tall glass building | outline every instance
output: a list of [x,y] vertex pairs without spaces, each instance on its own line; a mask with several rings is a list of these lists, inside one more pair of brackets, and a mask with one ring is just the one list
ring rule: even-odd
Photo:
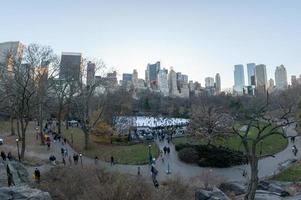
[[237,65],[235,65],[234,68],[234,92],[235,94],[239,94],[239,95],[243,94],[243,89],[245,85],[244,70],[244,66],[241,64]]
[[247,66],[248,81],[248,85],[251,86],[252,84],[252,76],[256,75],[255,74],[255,68],[256,64],[254,63],[248,63]]

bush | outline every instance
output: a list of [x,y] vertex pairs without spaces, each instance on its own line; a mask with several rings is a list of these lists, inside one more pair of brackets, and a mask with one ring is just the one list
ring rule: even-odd
[[176,145],[176,150],[180,152],[178,153],[179,159],[180,159],[184,162],[191,163],[196,163],[200,166],[205,167],[217,167],[221,168],[228,167],[236,165],[246,164],[247,160],[243,153],[239,151],[231,150],[231,149],[220,146],[219,147],[212,145],[198,145],[182,144],[180,145]]
[[184,148],[179,151],[178,155],[180,159],[181,160],[187,163],[195,163],[198,159],[199,161],[199,156],[197,151],[196,150],[196,149],[189,147],[188,148]]
[[100,122],[100,124],[99,122],[93,131],[92,129],[92,134],[95,134],[97,136],[102,136],[104,135],[109,136],[115,134],[115,133],[111,126],[104,122]]

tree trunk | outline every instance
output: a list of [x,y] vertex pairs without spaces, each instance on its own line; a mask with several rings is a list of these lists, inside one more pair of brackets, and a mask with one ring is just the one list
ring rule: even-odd
[[17,130],[18,138],[21,139],[20,128],[20,122],[18,117],[17,120]]
[[26,135],[25,137],[26,129],[26,125],[24,123],[23,119],[19,119],[21,120],[21,135],[22,133],[21,137],[22,135],[21,144],[21,159],[23,160],[25,155],[26,141]]
[[258,178],[258,160],[256,154],[250,156],[249,161],[251,169],[251,175],[247,190],[247,192],[244,199],[247,200],[254,200],[255,198],[256,191],[259,179]]
[[14,124],[14,120],[12,115],[11,113],[10,119],[11,133],[12,136],[16,135],[15,134]]
[[45,145],[45,142],[43,134],[43,113],[42,102],[39,107],[39,123],[40,127],[39,125],[40,131],[39,129],[40,133],[38,134],[40,134],[41,144],[44,145]]
[[85,137],[85,145],[84,149],[87,150],[88,150],[89,144],[89,131],[84,131]]
[[58,134],[61,134],[61,123],[62,119],[61,118],[62,110],[62,106],[59,106],[58,117],[57,115],[58,119]]

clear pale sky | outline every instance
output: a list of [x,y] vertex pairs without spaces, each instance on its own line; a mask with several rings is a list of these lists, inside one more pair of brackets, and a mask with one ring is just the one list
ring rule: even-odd
[[274,68],[283,63],[287,69],[289,77],[293,74],[301,75],[301,1],[297,0],[197,0],[131,0],[47,0],[0,0],[0,42],[17,40],[26,44],[35,43],[50,45],[59,54],[64,51],[82,52],[84,56],[101,58],[109,68],[116,68],[119,74],[132,71],[134,68],[138,69],[139,77],[144,78],[144,73],[147,63],[152,63],[161,60],[163,68],[173,66],[175,70],[189,75],[189,79],[201,82],[204,86],[204,77],[213,76],[217,73],[221,74],[223,88],[233,86],[233,69],[235,64],[245,64],[249,62],[262,63],[267,65],[268,76],[274,78]]

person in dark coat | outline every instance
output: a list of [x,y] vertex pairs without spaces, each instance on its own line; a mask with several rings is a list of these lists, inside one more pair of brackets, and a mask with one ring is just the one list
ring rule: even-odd
[[37,183],[40,183],[40,176],[41,176],[40,172],[38,168],[36,168],[34,172],[35,179]]

